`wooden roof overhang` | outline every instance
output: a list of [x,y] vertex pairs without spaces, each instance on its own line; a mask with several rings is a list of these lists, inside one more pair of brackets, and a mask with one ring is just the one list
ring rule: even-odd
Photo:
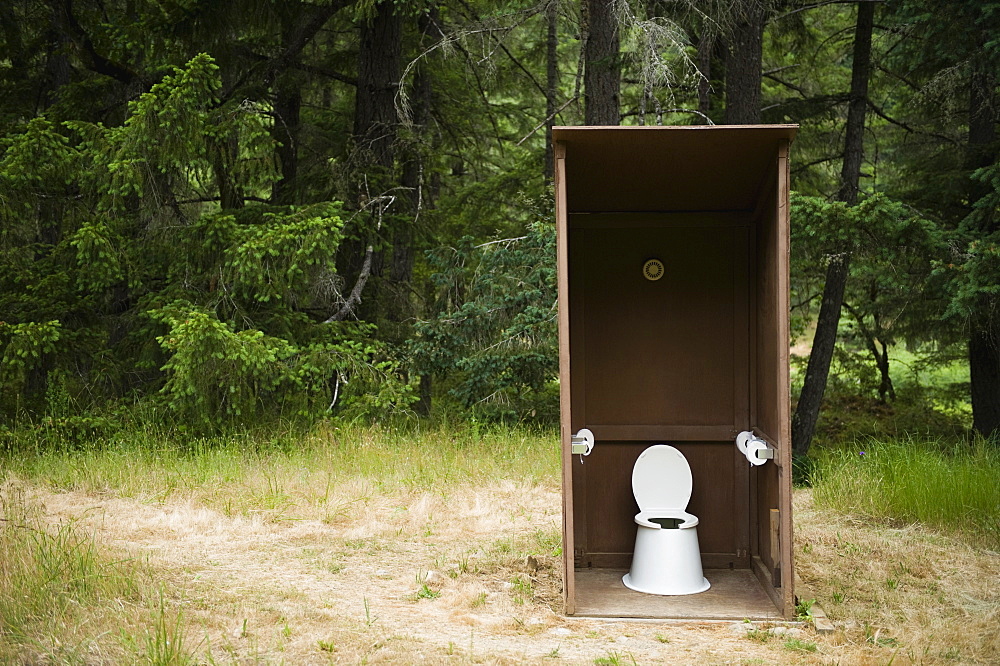
[[742,211],[753,210],[774,169],[779,144],[794,138],[798,125],[707,126],[589,126],[553,128],[553,141],[566,156],[567,212],[694,211]]

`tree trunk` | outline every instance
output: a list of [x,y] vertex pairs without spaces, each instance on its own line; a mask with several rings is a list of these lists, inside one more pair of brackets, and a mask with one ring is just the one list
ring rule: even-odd
[[[425,151],[430,138],[427,132],[427,128],[432,119],[433,90],[429,73],[420,68],[415,76],[412,94],[412,106],[413,138],[406,152],[402,175],[402,184],[408,204],[409,220],[396,228],[393,235],[393,258],[390,270],[390,280],[408,292],[414,264],[413,227],[425,206],[423,176]],[[430,30],[430,23],[421,18],[421,29]]]
[[858,12],[855,36],[852,69],[852,77],[845,137],[845,146],[838,200],[852,206],[857,204],[863,153],[863,143],[867,105],[868,86],[871,66],[871,43],[874,20],[875,2],[863,2],[858,4]]
[[977,329],[972,332],[968,345],[969,353],[971,388],[971,396],[973,412],[973,428],[976,433],[988,438],[1000,438],[1000,338],[995,331]]
[[370,161],[386,170],[391,169],[393,163],[397,121],[394,101],[399,86],[402,40],[402,16],[394,10],[394,2],[381,2],[376,4],[376,15],[368,22],[363,23],[360,29],[358,72],[358,82],[355,107],[354,136],[358,148],[370,157]]
[[554,155],[552,143],[552,129],[554,125],[557,105],[558,85],[558,11],[559,7],[558,0],[549,0],[546,9],[547,38],[546,75],[546,122],[544,175],[547,183],[554,179]]
[[585,47],[584,93],[585,99],[585,124],[589,126],[598,125],[618,125],[620,121],[620,67],[619,40],[617,19],[614,13],[613,4],[610,0],[585,0],[583,8],[586,14],[587,36]]
[[875,353],[877,366],[880,374],[879,399],[880,403],[886,404],[887,400],[895,400],[896,396],[890,372],[890,361],[888,351],[888,346],[885,341],[877,340],[880,350],[876,349]]
[[46,56],[44,72],[38,94],[39,103],[36,112],[47,108],[58,101],[58,96],[61,89],[71,81],[71,67],[68,56],[71,41],[62,27],[58,9],[54,8],[51,21],[50,28],[45,35],[45,44]]
[[238,155],[238,144],[235,136],[216,138],[212,143],[212,167],[220,197],[220,205],[223,210],[232,210],[245,207],[244,194],[234,176],[234,172]]
[[[272,187],[271,200],[278,205],[288,205],[296,202],[300,116],[302,100],[300,83],[294,73],[290,71],[287,65],[276,73],[273,96],[274,96],[273,111],[274,119],[272,135],[277,145],[275,151],[280,171],[280,177]],[[298,13],[286,8],[281,17],[281,51],[287,51],[297,36],[296,28]]]
[[418,399],[413,406],[414,410],[418,415],[426,417],[430,415],[432,404],[432,390],[433,382],[431,374],[424,374],[420,376],[418,388]]
[[300,123],[300,112],[302,100],[299,86],[288,73],[282,73],[276,85],[274,96],[274,124],[272,133],[277,144],[276,151],[280,169],[280,177],[272,187],[272,201],[277,204],[284,205],[296,203],[296,198],[298,167],[298,147]]
[[698,110],[705,118],[710,117],[711,107],[711,80],[712,72],[711,68],[713,51],[715,46],[715,33],[706,20],[697,45],[697,66],[701,77],[698,83]]
[[[836,341],[842,304],[850,267],[850,253],[845,249],[832,259],[827,270],[821,307],[803,386],[792,422],[793,453],[800,456],[806,455],[810,448],[827,383],[830,366]],[[857,204],[863,149],[863,141],[870,67],[871,38],[874,20],[874,2],[858,3],[858,13],[855,36],[850,97],[845,138],[845,146],[838,199],[850,205]]]
[[[358,208],[363,208],[370,199],[382,195],[393,187],[393,168],[395,160],[397,121],[395,98],[399,86],[402,43],[402,15],[396,12],[394,2],[377,2],[374,17],[360,25],[357,83],[353,137],[354,148],[351,160],[354,171],[351,177]],[[356,237],[341,244],[338,259],[338,272],[346,278],[348,284],[360,284],[367,265],[371,276],[380,276],[384,259],[380,250],[370,251],[378,223],[368,214],[362,213],[355,218],[362,227],[352,230]],[[379,297],[377,280],[368,280],[365,311],[359,314],[360,292],[354,306],[344,316],[359,316],[369,321],[375,319]],[[371,208],[381,207],[381,203],[375,203]]]
[[880,376],[880,382],[878,390],[880,404],[886,404],[888,399],[894,401],[896,397],[890,371],[890,358],[888,352],[888,345],[886,341],[880,338],[880,332],[886,330],[881,326],[877,315],[874,322],[874,331],[866,325],[862,314],[845,302],[842,307],[848,310],[854,319],[859,333],[863,338],[868,349],[871,353]]
[[810,447],[824,394],[835,345],[844,291],[850,267],[850,255],[846,252],[832,258],[827,269],[823,296],[815,334],[803,385],[791,424],[794,455],[806,455]]
[[[974,313],[971,324],[972,328],[968,345],[973,416],[973,430],[984,437],[1000,440],[1000,320],[995,312],[996,301],[984,298],[979,312]],[[988,38],[984,32],[980,32],[979,39],[980,50],[974,58],[971,78],[969,131],[967,165],[969,171],[987,166],[997,159],[994,105],[995,73],[982,53]],[[969,209],[974,209],[977,203],[990,193],[990,184],[972,180],[969,196]],[[984,215],[984,224],[975,232],[982,238],[996,233],[1000,224],[1000,214]]]
[[726,63],[726,97],[725,124],[732,125],[760,123],[760,96],[762,72],[762,39],[766,16],[763,0],[740,0],[734,11],[737,13],[736,22],[731,32],[729,42],[729,52]]

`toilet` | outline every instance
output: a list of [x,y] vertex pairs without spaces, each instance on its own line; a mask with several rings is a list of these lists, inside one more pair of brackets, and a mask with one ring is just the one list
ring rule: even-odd
[[710,584],[703,574],[697,532],[698,518],[686,511],[692,493],[692,476],[688,462],[681,452],[672,446],[659,444],[649,447],[639,456],[633,468],[632,481],[633,494],[640,510],[634,519],[637,529],[634,553],[630,570],[623,578],[624,585],[634,591],[658,595],[689,595],[709,590]]

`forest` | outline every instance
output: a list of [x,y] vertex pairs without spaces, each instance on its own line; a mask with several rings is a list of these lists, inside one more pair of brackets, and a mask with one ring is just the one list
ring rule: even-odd
[[551,129],[555,125],[800,124],[792,152],[792,337],[807,350],[796,358],[793,430],[796,454],[807,454],[822,412],[850,428],[851,414],[912,414],[993,439],[1000,433],[1000,147],[997,141],[1000,3],[975,0],[645,0],[522,1],[438,0],[11,0],[0,5],[0,422],[4,432],[44,426],[73,441],[104,432],[129,414],[195,432],[342,416],[462,414],[485,420],[554,423],[558,409]]
[[[1000,207],[1000,0],[0,0],[0,662],[53,664],[470,663],[1000,664]],[[722,562],[710,535],[730,523],[747,562],[763,543],[794,556],[764,575],[795,597],[781,612],[751,617],[737,604],[713,622],[614,621],[577,615],[563,602],[576,549],[565,533],[564,441],[560,441],[553,126],[798,124],[790,152],[791,436],[795,459],[779,473],[795,487],[787,507],[750,499],[771,522],[748,539],[750,508],[720,509],[743,483],[759,498],[756,472],[705,464],[696,469],[693,507],[707,553]],[[626,472],[617,481],[598,456],[585,463],[606,476],[590,486],[595,522],[635,530]]]

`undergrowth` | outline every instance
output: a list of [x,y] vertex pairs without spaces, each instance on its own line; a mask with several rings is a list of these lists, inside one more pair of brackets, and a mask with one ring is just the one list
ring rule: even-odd
[[273,515],[297,502],[323,502],[323,488],[329,490],[348,481],[366,481],[376,486],[443,493],[455,482],[485,483],[505,478],[549,483],[559,477],[559,450],[556,435],[549,430],[475,423],[430,425],[409,421],[384,426],[324,421],[309,428],[294,427],[193,438],[153,427],[123,431],[109,437],[97,437],[68,448],[30,429],[0,455],[0,466],[23,478],[64,490],[91,492],[112,491],[115,495],[162,501],[182,493],[228,514],[262,510]]
[[859,440],[855,445],[819,451],[816,466],[812,473],[814,501],[820,506],[897,523],[923,523],[953,534],[959,533],[971,542],[994,548],[1000,544],[1000,486],[995,482],[1000,476],[1000,449],[981,439],[974,442],[908,439],[868,439]]

